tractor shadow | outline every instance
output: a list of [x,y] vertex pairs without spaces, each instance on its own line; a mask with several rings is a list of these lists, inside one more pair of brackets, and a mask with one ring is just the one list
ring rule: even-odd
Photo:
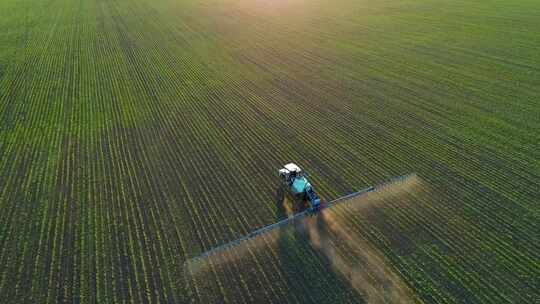
[[[288,287],[285,291],[284,299],[297,299],[302,302],[317,303],[332,303],[353,302],[364,303],[358,294],[346,279],[334,272],[331,266],[331,261],[323,254],[311,245],[309,236],[306,230],[304,220],[297,220],[286,229],[280,229],[277,241],[277,250],[281,266],[281,272]],[[276,222],[305,209],[305,205],[289,206],[296,201],[288,195],[284,187],[280,186],[276,191]],[[317,227],[323,227],[327,224],[322,216],[315,219]]]

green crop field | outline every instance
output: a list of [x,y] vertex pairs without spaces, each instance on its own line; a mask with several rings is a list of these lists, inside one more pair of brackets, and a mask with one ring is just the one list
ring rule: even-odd
[[[427,303],[540,303],[540,0],[527,0],[1,0],[0,5],[0,303],[381,303],[385,298],[372,298],[364,283],[379,280],[382,289],[396,282],[411,301]],[[295,232],[285,232],[277,239],[266,239],[222,263],[214,263],[197,273],[184,266],[192,257],[284,217],[276,204],[277,170],[291,160],[307,170],[319,195],[327,200],[415,171],[421,187],[380,197],[375,207],[349,213],[345,207],[327,214],[356,241],[335,245],[331,253]],[[375,261],[387,275],[373,278],[355,271]],[[340,264],[327,258],[338,253]]]

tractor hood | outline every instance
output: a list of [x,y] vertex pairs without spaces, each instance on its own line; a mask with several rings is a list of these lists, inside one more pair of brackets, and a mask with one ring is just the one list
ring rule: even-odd
[[306,188],[308,188],[310,185],[308,181],[304,176],[295,178],[291,186],[291,190],[293,194],[297,194],[305,192]]

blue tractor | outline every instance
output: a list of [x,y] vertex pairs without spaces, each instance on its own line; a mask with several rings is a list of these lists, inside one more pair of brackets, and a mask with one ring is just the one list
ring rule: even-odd
[[302,171],[300,167],[293,163],[289,163],[279,170],[279,175],[281,178],[284,186],[292,196],[294,201],[296,201],[294,208],[300,211],[308,210],[311,212],[316,212],[320,210],[322,205],[321,200],[316,193],[307,178],[307,174]]

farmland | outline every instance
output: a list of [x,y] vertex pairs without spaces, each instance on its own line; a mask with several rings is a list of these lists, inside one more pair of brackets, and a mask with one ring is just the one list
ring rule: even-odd
[[[424,185],[417,190],[378,198],[377,206],[349,214],[341,209],[331,212],[332,219],[361,241],[404,284],[414,301],[428,303],[540,303],[540,2],[491,0],[455,1],[417,0],[354,1],[350,0],[207,0],[48,0],[2,0],[0,10],[0,303],[201,303],[208,302],[249,303],[364,303],[370,300],[314,246],[291,231],[259,250],[250,247],[245,258],[212,267],[203,278],[185,272],[185,262],[205,251],[275,221],[281,216],[276,204],[277,168],[292,160],[306,169],[319,194],[327,200],[415,171]],[[353,263],[356,256],[335,245],[346,261]]]

